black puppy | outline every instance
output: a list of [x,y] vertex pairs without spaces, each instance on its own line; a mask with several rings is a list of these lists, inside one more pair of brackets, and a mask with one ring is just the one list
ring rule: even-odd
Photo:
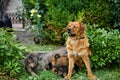
[[25,67],[26,71],[32,75],[36,75],[36,71],[38,67],[38,60],[37,55],[33,54],[28,54],[25,60]]

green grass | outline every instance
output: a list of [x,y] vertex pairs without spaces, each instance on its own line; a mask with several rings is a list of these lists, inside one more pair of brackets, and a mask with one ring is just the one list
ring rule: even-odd
[[50,51],[55,50],[61,46],[48,45],[37,45],[33,44],[31,45],[24,45],[26,46],[28,51]]
[[[93,70],[93,73],[96,77],[97,75],[97,80],[120,80],[120,68],[118,67],[114,67],[116,68],[109,68],[111,69],[107,68],[102,69],[104,68],[102,68],[98,70],[96,69]],[[55,74],[51,71],[39,71],[37,72],[38,76],[32,76],[30,75],[26,72],[21,73],[17,80],[63,80],[63,78]],[[30,51],[40,51],[38,50],[45,51],[51,51],[59,48],[61,46],[57,47],[53,45],[36,45],[32,44],[34,45],[26,45],[27,49]],[[70,80],[89,80],[89,78],[88,78],[86,69],[85,68],[81,70],[77,73],[72,76]]]
[[[37,75],[38,73],[38,76],[32,76],[26,73],[26,72],[22,74],[21,73],[21,77],[20,75],[18,80],[63,80],[63,78],[55,74],[51,71],[38,71]],[[93,73],[96,77],[97,75],[97,80],[120,80],[120,69],[116,68],[111,68],[113,69],[106,69],[94,70]],[[87,72],[84,70],[86,69],[82,70],[81,70],[77,73],[72,76],[70,80],[89,80],[88,75],[87,77]]]

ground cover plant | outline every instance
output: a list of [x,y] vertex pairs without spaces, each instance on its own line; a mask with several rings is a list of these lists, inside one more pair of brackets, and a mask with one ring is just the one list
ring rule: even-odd
[[15,37],[12,32],[7,32],[7,31],[0,28],[0,79],[3,79],[4,80],[13,78],[23,71],[23,67],[22,69],[23,66],[20,61],[23,57],[24,58],[23,54],[25,50],[25,48],[22,44],[15,42]]

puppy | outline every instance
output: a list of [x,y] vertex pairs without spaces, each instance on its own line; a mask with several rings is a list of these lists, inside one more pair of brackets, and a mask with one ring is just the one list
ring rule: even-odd
[[[52,71],[57,74],[63,77],[65,77],[67,75],[68,71],[68,59],[67,54],[60,56],[60,54],[56,54],[52,56]],[[75,65],[73,69],[73,73],[72,74],[76,73],[78,71],[78,67]]]
[[81,58],[85,64],[85,66],[86,66],[89,78],[93,80],[96,80],[96,78],[92,73],[90,66],[89,59],[89,55],[91,55],[90,45],[87,37],[85,33],[85,26],[80,22],[69,22],[66,28],[67,31],[69,36],[68,37],[67,41],[66,42],[66,46],[68,54],[69,62],[69,67],[67,76],[64,77],[67,79],[68,79],[72,76],[72,72],[74,65],[75,62],[80,68],[81,64]]
[[52,65],[52,57],[54,54],[58,54],[62,55],[67,54],[67,51],[65,47],[63,47],[59,49],[54,51],[50,52],[43,57],[42,62],[42,66],[43,70],[47,70],[52,68],[51,63]]
[[31,53],[30,52],[26,53],[27,55],[24,61],[25,68],[28,73],[32,75],[37,75],[36,72],[39,68],[40,69],[42,70],[42,59],[45,55],[45,53]]

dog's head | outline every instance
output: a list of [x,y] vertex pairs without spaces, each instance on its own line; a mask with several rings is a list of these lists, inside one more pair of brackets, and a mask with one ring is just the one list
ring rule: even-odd
[[68,33],[69,37],[79,37],[77,36],[82,37],[80,36],[84,35],[85,27],[81,22],[69,22],[66,28],[66,29]]

